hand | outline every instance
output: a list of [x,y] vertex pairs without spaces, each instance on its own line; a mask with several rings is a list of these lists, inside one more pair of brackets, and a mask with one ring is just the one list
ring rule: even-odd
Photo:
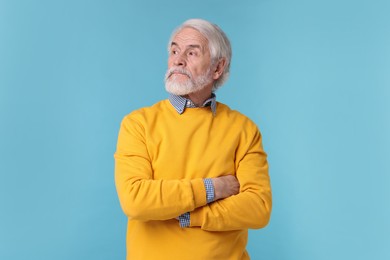
[[211,178],[214,186],[215,200],[222,199],[226,198],[239,193],[240,184],[239,183],[236,177],[232,175],[226,175],[228,176],[223,176],[215,178]]

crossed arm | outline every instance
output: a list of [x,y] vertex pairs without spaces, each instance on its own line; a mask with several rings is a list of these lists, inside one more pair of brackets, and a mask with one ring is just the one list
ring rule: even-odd
[[269,222],[272,201],[266,156],[261,147],[261,137],[259,133],[253,138],[250,146],[246,148],[244,154],[236,164],[236,176],[230,175],[212,178],[215,194],[214,202],[207,204],[206,195],[203,179],[181,180],[169,180],[153,179],[153,170],[143,141],[127,129],[122,127],[119,135],[117,151],[115,155],[115,180],[120,203],[125,214],[131,219],[143,221],[156,220],[166,220],[176,218],[183,213],[190,212],[191,218],[191,227],[200,227],[205,230],[214,231],[222,231],[263,227]]

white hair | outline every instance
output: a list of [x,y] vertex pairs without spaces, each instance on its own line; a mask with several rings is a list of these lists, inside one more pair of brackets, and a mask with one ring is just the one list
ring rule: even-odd
[[226,64],[223,72],[221,75],[214,83],[213,89],[214,91],[224,84],[227,80],[229,76],[231,59],[232,55],[231,45],[229,40],[225,33],[216,25],[205,20],[199,19],[191,19],[186,21],[181,25],[177,28],[176,28],[172,34],[168,44],[168,52],[171,47],[172,42],[176,34],[180,31],[185,28],[192,28],[196,30],[202,34],[208,41],[208,45],[210,53],[211,61],[211,65],[217,64],[221,59],[225,59]]

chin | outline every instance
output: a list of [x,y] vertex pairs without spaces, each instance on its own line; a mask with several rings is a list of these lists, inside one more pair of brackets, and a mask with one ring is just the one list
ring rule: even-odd
[[165,83],[165,87],[166,91],[172,94],[183,96],[181,95],[186,95],[192,92],[193,88],[192,83],[187,81],[183,82],[179,82],[175,80],[167,80]]
[[167,87],[165,88],[167,92],[174,95],[181,96],[187,95],[193,92],[189,91],[188,91],[184,89],[173,88],[165,86]]
[[171,93],[172,94],[182,96],[194,93],[199,91],[203,89],[204,87],[193,87],[184,86],[173,84],[166,84],[165,88],[167,92]]

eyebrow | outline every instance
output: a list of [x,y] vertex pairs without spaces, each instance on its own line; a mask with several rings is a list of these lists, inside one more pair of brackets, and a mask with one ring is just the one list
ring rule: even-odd
[[[187,47],[192,48],[197,48],[201,50],[202,52],[203,50],[203,49],[201,45],[193,44],[189,44],[191,45],[187,45]],[[176,42],[172,42],[171,44],[171,48],[173,46],[179,46]]]

